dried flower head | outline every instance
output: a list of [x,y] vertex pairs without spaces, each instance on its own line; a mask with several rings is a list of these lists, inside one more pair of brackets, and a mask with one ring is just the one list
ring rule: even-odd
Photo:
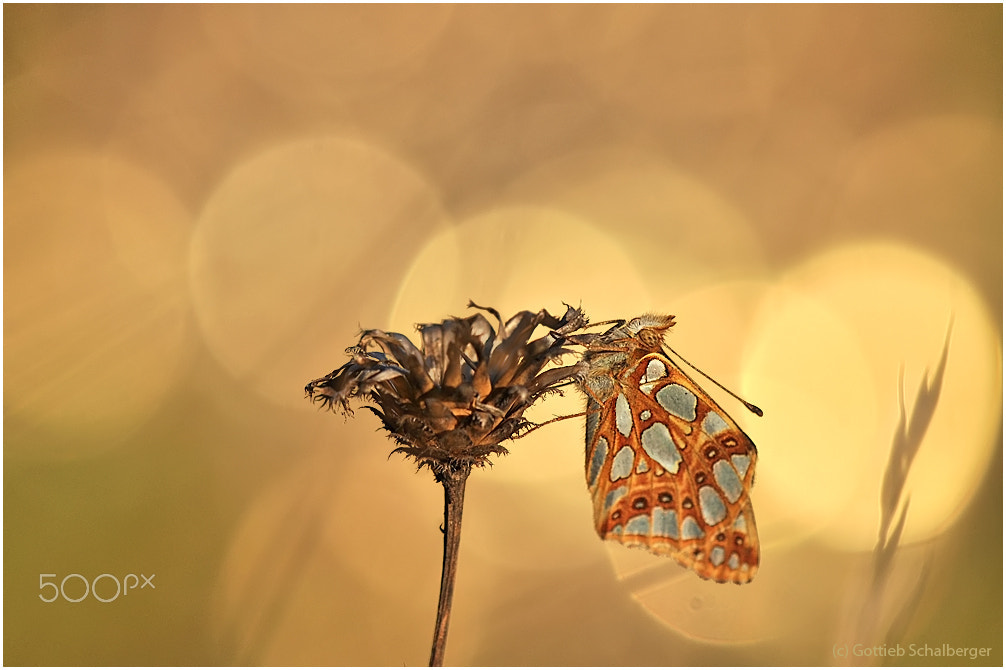
[[[419,349],[403,334],[372,330],[364,331],[357,345],[346,350],[353,358],[341,368],[306,385],[306,395],[313,401],[351,415],[350,399],[359,397],[378,405],[366,407],[375,413],[400,446],[396,451],[413,456],[421,466],[429,466],[439,478],[444,469],[486,465],[489,455],[507,453],[501,444],[532,424],[523,419],[523,412],[543,396],[582,371],[579,365],[544,369],[548,363],[571,351],[564,347],[564,335],[583,328],[588,320],[581,310],[569,307],[560,319],[543,310],[536,313],[521,311],[505,322],[495,309],[469,304],[496,317],[497,330],[481,312],[466,318],[450,318],[438,324],[419,325],[422,343]],[[532,340],[532,334],[540,324],[550,331]]]

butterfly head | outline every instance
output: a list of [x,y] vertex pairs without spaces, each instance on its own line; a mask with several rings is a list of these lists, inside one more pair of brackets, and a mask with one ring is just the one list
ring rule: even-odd
[[659,351],[663,343],[665,334],[674,324],[674,315],[664,315],[644,314],[606,332],[602,339],[609,344],[621,344],[633,348],[643,349],[648,352],[654,352]]

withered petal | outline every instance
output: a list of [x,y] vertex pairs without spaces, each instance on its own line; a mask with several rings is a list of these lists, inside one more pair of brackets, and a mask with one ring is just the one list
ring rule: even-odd
[[550,369],[536,376],[528,386],[528,391],[533,395],[537,395],[554,386],[569,379],[574,378],[585,373],[587,367],[580,363],[573,365]]
[[475,350],[477,356],[480,360],[488,358],[494,344],[496,336],[495,331],[482,314],[476,314],[466,320],[469,326],[469,330],[470,338],[469,342]]
[[491,355],[489,373],[494,384],[507,385],[516,372],[518,363],[525,354],[528,339],[537,324],[537,315],[527,312],[521,312],[506,323],[505,330],[505,336],[499,338],[497,346]]
[[369,393],[379,384],[398,378],[403,378],[408,373],[404,370],[395,366],[383,366],[379,368],[368,370],[360,376],[358,384],[359,389],[358,392],[361,396]]
[[421,324],[417,325],[422,341],[422,350],[427,370],[435,385],[442,385],[444,376],[449,365],[450,351],[450,346],[457,336],[456,332],[460,324],[452,319],[439,324]]
[[546,318],[542,323],[552,329],[559,335],[564,335],[572,333],[587,326],[589,321],[585,313],[579,308],[575,308],[570,305],[566,304],[567,309],[563,317],[557,319],[545,311]]
[[446,360],[447,364],[443,374],[442,386],[446,388],[458,388],[462,383],[464,378],[462,372],[462,358],[461,351],[456,341],[449,342]]
[[489,373],[489,365],[485,362],[481,362],[475,370],[471,384],[478,398],[487,398],[493,389],[493,385]]
[[389,333],[379,330],[371,330],[365,332],[361,338],[361,345],[371,342],[375,342],[398,361],[401,366],[407,369],[414,384],[421,393],[429,390],[434,384],[426,370],[422,353],[408,338],[399,333]]

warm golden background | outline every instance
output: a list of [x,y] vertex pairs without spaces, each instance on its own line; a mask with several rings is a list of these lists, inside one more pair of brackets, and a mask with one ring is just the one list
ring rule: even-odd
[[[8,664],[425,664],[440,571],[441,492],[428,475],[394,455],[369,412],[345,422],[302,399],[303,383],[341,365],[361,326],[411,331],[411,324],[464,313],[468,297],[511,312],[580,303],[595,321],[663,310],[678,315],[673,347],[767,411],[759,420],[716,393],[760,447],[755,503],[764,563],[755,583],[744,587],[705,583],[664,559],[604,544],[594,536],[583,472],[582,419],[551,426],[513,445],[513,454],[471,479],[448,662],[461,665],[843,664],[835,645],[878,643],[990,648],[991,657],[950,663],[1002,664],[1002,6],[4,6],[4,661]],[[880,516],[880,484],[898,419],[900,371],[909,413],[925,372],[937,366],[951,317],[953,328],[939,402],[906,486],[911,499],[904,536],[877,608],[863,615]],[[155,587],[110,602],[42,603],[37,580],[42,575],[156,573]],[[542,418],[578,407],[572,395],[537,410]]]

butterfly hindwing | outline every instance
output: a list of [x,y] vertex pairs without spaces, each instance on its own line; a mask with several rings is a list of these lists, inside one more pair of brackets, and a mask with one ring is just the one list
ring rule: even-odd
[[740,583],[750,582],[759,564],[759,547],[750,496],[757,453],[753,444],[730,417],[667,357],[657,352],[646,354],[614,376],[614,391],[601,402],[588,399],[586,467],[588,485],[593,496],[595,527],[601,537],[672,557],[704,578]]

